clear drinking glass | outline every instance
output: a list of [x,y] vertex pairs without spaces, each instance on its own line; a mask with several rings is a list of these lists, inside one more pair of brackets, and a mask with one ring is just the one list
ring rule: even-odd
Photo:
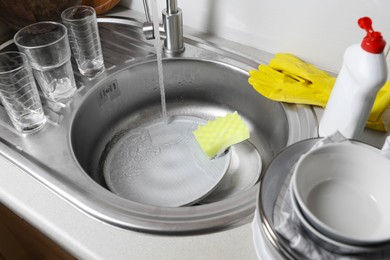
[[25,54],[33,70],[34,75],[40,86],[45,96],[49,99],[56,101],[63,101],[68,99],[74,95],[77,90],[70,59],[71,57],[71,52],[68,40],[66,27],[60,23],[52,22],[39,22],[27,26],[19,30],[14,37],[14,41],[20,51]]
[[42,128],[46,122],[46,117],[43,111],[37,87],[26,57],[23,53],[17,52],[5,52],[0,54],[0,96],[1,102],[5,108],[7,113],[16,129],[22,132],[35,132]]
[[89,6],[73,6],[63,11],[61,15],[63,23],[68,29],[68,36],[73,55],[76,61],[81,74],[87,76],[94,76],[104,71],[104,63],[96,16],[95,9]]

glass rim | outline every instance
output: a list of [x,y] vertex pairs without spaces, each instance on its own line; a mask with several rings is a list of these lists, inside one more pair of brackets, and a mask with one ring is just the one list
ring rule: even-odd
[[[47,47],[55,44],[63,40],[67,37],[68,32],[67,31],[67,27],[64,25],[60,23],[52,21],[41,21],[43,22],[39,22],[28,25],[20,29],[14,36],[13,41],[17,46],[18,47],[20,47],[24,49],[37,49]],[[33,46],[28,46],[18,43],[16,39],[23,31],[29,28],[31,28],[38,25],[42,25],[43,24],[50,24],[55,25],[60,27],[64,30],[64,34],[59,38],[49,43],[41,45]]]
[[[69,22],[73,22],[87,20],[91,19],[95,14],[96,17],[96,12],[94,8],[90,6],[82,5],[75,5],[77,6],[72,6],[66,9],[61,13],[61,17],[63,20],[64,21]],[[82,8],[84,10],[88,10],[92,12],[91,15],[86,16],[81,18],[69,18],[64,16],[70,11],[78,8]]]
[[[2,75],[12,73],[17,71],[25,67],[26,67],[27,63],[27,58],[25,54],[21,52],[15,51],[9,51],[5,52],[1,52],[0,54],[0,57],[5,55],[8,54],[6,55],[12,54],[16,54],[20,56],[22,60],[22,63],[18,66],[10,70],[6,71],[0,70],[0,75]],[[1,65],[0,67],[1,69]]]

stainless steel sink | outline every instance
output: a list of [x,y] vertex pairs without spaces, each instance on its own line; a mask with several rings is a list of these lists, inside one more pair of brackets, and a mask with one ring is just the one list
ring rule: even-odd
[[[84,78],[76,74],[79,90],[75,97],[66,104],[54,104],[43,101],[50,122],[41,132],[30,135],[23,135],[15,131],[1,106],[0,113],[0,150],[1,154],[76,207],[93,217],[109,224],[123,228],[152,233],[186,235],[209,232],[235,227],[251,220],[255,209],[259,186],[257,184],[236,194],[222,198],[214,202],[176,208],[145,205],[119,197],[108,189],[102,174],[101,165],[107,149],[119,134],[161,117],[160,90],[159,92],[156,58],[153,46],[142,38],[142,24],[134,20],[118,18],[100,18],[99,24],[107,72],[93,79]],[[249,70],[256,68],[260,60],[244,58],[235,51],[230,51],[207,44],[193,37],[185,40],[186,50],[178,56],[165,57],[163,62],[168,116],[191,116],[206,119],[211,119],[237,110],[250,128],[251,136],[247,142],[260,156],[264,170],[272,158],[284,147],[300,140],[316,136],[317,132],[317,122],[311,107],[282,104],[271,101],[258,94],[247,82]],[[11,49],[15,47],[10,42],[3,45],[3,49]],[[239,174],[250,174],[243,168]]]

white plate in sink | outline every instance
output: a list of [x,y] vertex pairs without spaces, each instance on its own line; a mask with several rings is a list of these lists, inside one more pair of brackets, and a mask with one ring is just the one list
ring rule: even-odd
[[215,159],[210,160],[200,147],[193,135],[192,131],[197,129],[199,124],[206,124],[207,121],[196,117],[178,116],[169,119],[168,124],[162,120],[157,120],[140,127],[130,130],[119,138],[108,153],[103,167],[105,180],[110,190],[122,197],[140,203],[157,206],[176,207],[193,204],[202,199],[215,189],[225,175],[230,163],[231,155],[229,151]]

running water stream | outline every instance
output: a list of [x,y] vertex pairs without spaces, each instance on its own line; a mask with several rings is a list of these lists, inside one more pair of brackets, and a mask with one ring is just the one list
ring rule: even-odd
[[166,105],[165,90],[163,73],[162,60],[162,49],[160,37],[159,24],[159,15],[157,5],[157,1],[155,0],[151,0],[152,12],[152,16],[154,32],[155,39],[154,42],[154,46],[156,51],[158,72],[159,84],[161,97],[162,113],[162,118],[165,123],[168,123],[167,111],[166,110]]

